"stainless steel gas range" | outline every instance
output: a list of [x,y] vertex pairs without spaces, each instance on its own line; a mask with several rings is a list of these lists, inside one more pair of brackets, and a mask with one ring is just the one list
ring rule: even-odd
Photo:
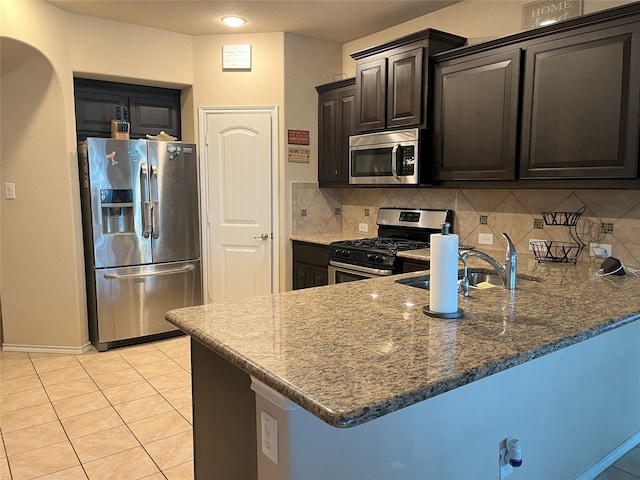
[[332,242],[329,249],[329,283],[333,284],[399,273],[399,260],[397,256],[397,252],[428,248],[431,234],[440,232],[445,221],[453,226],[453,210],[384,208],[379,208],[377,219],[378,231],[378,237]]

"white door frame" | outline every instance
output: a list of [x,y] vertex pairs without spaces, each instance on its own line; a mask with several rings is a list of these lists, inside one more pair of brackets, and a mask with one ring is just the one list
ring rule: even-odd
[[208,272],[210,271],[211,257],[209,246],[211,241],[210,234],[210,214],[208,210],[210,195],[208,182],[209,174],[209,161],[207,157],[207,146],[208,142],[207,133],[207,115],[214,114],[262,113],[269,112],[271,117],[271,142],[272,146],[271,157],[271,225],[272,239],[271,243],[272,275],[272,293],[279,293],[279,266],[280,262],[279,253],[280,249],[279,220],[279,125],[278,106],[224,106],[222,107],[199,107],[200,195],[202,256],[203,290],[203,302],[206,304],[211,302],[211,297]]

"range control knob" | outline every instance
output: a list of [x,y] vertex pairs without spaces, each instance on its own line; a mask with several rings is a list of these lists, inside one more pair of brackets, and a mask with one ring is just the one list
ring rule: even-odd
[[376,263],[383,263],[384,259],[384,256],[380,254],[376,254],[370,253],[371,254],[367,254],[367,256],[368,260],[369,260]]

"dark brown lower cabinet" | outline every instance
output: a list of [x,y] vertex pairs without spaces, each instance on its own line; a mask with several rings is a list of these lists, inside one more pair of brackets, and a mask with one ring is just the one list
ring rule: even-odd
[[329,251],[328,246],[313,244],[303,242],[293,241],[293,289],[299,289],[325,285],[328,285],[328,273]]
[[429,262],[422,262],[417,260],[413,260],[401,258],[400,267],[400,273],[407,273],[417,271],[429,270],[430,266]]

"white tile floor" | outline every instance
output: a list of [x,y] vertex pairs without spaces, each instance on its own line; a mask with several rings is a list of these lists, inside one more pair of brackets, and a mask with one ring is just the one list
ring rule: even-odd
[[95,351],[82,355],[33,354],[10,352],[0,352],[0,479],[94,480],[165,479],[172,480],[193,479],[190,354],[188,337],[179,337],[152,343],[116,349],[101,353]]
[[631,480],[640,479],[640,445],[638,445],[616,462],[596,478],[598,480]]
[[[24,480],[31,479],[54,480],[174,480],[193,479],[190,354],[188,337],[179,337],[152,343],[110,350],[103,353],[93,352],[78,356],[66,355],[0,352],[0,479]],[[600,475],[596,480],[640,480],[640,444]]]

